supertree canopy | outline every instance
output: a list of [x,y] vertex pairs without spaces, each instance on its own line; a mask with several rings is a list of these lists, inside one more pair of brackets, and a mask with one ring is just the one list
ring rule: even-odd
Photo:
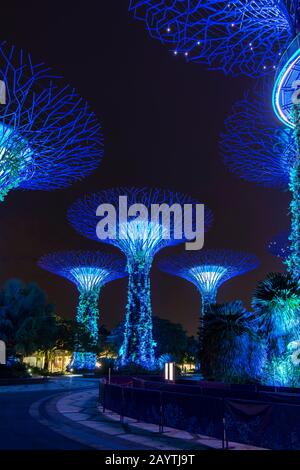
[[290,255],[290,246],[289,235],[288,231],[283,231],[279,233],[268,243],[268,251],[275,256],[283,260],[286,260]]
[[254,255],[234,251],[226,249],[220,250],[209,249],[196,252],[170,256],[160,261],[159,266],[162,271],[181,277],[193,283],[200,292],[202,300],[202,306],[201,321],[206,313],[210,311],[210,306],[216,303],[216,298],[218,289],[223,283],[232,278],[256,268],[259,264],[258,259]]
[[293,131],[285,126],[279,124],[273,116],[270,104],[266,97],[269,91],[257,88],[253,91],[245,93],[244,97],[233,106],[232,114],[225,121],[225,130],[221,133],[220,146],[225,163],[231,171],[246,180],[268,187],[276,187],[282,189],[288,189],[290,181],[291,170],[297,160],[297,147]]
[[[142,220],[135,216],[129,217],[124,221],[117,218],[114,223],[115,233],[107,233],[107,238],[99,240],[95,230],[100,218],[96,216],[96,210],[100,205],[108,203],[114,207],[119,207],[121,197],[126,195],[128,207],[136,207],[135,204],[142,204],[150,211],[156,205],[168,204],[170,206],[177,204],[180,208],[185,204],[191,204],[195,203],[188,196],[166,190],[155,189],[121,188],[116,188],[93,194],[75,202],[68,212],[69,220],[76,230],[88,238],[112,244],[119,248],[127,257],[127,270],[129,275],[128,292],[124,333],[124,340],[119,352],[119,366],[125,366],[133,363],[149,369],[155,368],[155,346],[152,333],[152,313],[150,289],[150,271],[154,255],[164,247],[186,241],[181,224],[182,216],[175,214],[168,228],[161,219],[153,220],[149,214]],[[205,208],[205,228],[208,228],[212,220],[211,212]]]
[[253,181],[265,186],[289,190],[291,194],[290,211],[291,220],[290,247],[289,254],[285,261],[291,274],[298,277],[300,273],[300,229],[299,222],[300,212],[298,176],[299,157],[297,138],[293,130],[281,124],[277,121],[273,122],[272,116],[265,96],[267,92],[261,88],[255,90],[253,94],[247,93],[243,99],[234,106],[233,113],[225,122],[225,131],[221,136],[221,148],[225,162],[231,170],[246,180]]
[[151,36],[159,40],[164,44],[176,55],[183,55],[187,60],[206,64],[213,69],[222,69],[225,73],[236,74],[242,73],[254,78],[274,71],[281,55],[298,32],[298,0],[236,0],[232,1],[206,0],[131,0],[129,9],[136,19],[144,21]]
[[[122,257],[98,251],[66,251],[48,254],[41,258],[38,263],[40,267],[66,278],[75,284],[79,292],[79,301],[77,311],[77,321],[81,324],[85,326],[90,333],[93,343],[96,344],[98,339],[98,329],[99,313],[98,302],[101,288],[107,283],[111,281],[126,276],[125,269],[126,264]],[[96,365],[96,354],[92,352],[85,352],[81,350],[80,345],[78,345],[78,349],[74,354],[73,368],[78,369],[94,369]]]
[[14,188],[50,190],[68,186],[87,175],[97,167],[102,159],[103,149],[103,141],[100,126],[94,113],[90,110],[86,101],[79,96],[75,90],[63,83],[62,79],[55,77],[51,71],[42,65],[33,65],[31,57],[1,42],[0,47],[0,79],[4,85],[6,94],[6,103],[0,106],[0,200],[4,198],[9,191]]

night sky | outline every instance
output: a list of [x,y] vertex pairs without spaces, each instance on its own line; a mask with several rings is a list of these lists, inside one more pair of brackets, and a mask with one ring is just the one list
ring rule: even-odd
[[[127,11],[129,1],[86,0],[77,4],[70,0],[16,1],[10,0],[1,4],[1,38],[31,53],[35,62],[45,62],[61,75],[87,99],[103,126],[105,141],[105,156],[101,165],[91,176],[67,189],[53,192],[29,191],[12,191],[0,206],[1,228],[0,246],[1,254],[0,283],[14,277],[27,281],[36,281],[47,291],[50,301],[55,303],[58,315],[74,317],[77,297],[76,288],[69,281],[42,270],[36,266],[37,259],[48,252],[67,249],[115,249],[81,237],[66,222],[66,212],[71,203],[83,194],[115,186],[155,186],[187,193],[212,209],[215,221],[213,227],[206,235],[205,248],[225,248],[245,250],[257,254],[262,263],[259,269],[229,281],[219,289],[218,301],[243,299],[248,307],[256,283],[271,271],[282,271],[281,262],[266,252],[266,243],[279,231],[289,227],[287,214],[289,195],[278,190],[265,188],[241,180],[229,172],[224,165],[219,150],[219,137],[225,117],[229,114],[233,103],[243,95],[243,90],[254,85],[251,79],[226,77],[220,72],[206,70],[204,66],[185,62],[182,58],[173,56],[161,43],[150,38],[143,23],[133,19]],[[200,298],[194,286],[186,281],[159,272],[154,265],[152,276],[152,298],[154,314],[181,323],[191,334],[196,332],[200,308]],[[110,283],[103,290],[100,302],[102,322],[111,329],[124,315],[126,298],[126,279]],[[163,250],[156,257],[183,250],[182,246]]]

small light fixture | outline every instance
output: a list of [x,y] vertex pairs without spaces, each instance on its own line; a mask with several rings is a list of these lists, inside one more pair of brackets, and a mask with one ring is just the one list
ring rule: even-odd
[[166,380],[170,382],[174,382],[175,380],[175,362],[168,362],[170,363],[165,363],[164,374],[165,381]]

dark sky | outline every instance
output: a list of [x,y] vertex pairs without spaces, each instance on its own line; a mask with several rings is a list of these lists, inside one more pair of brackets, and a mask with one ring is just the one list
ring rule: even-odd
[[[205,247],[210,248],[227,248],[244,250],[257,254],[261,261],[261,268],[229,281],[220,288],[218,301],[226,301],[242,298],[248,306],[257,281],[273,270],[282,270],[280,261],[264,251],[267,241],[280,230],[288,228],[289,220],[287,216],[288,195],[274,189],[266,189],[238,179],[226,169],[219,154],[218,143],[224,120],[234,102],[242,96],[244,89],[254,84],[250,79],[225,77],[221,72],[207,71],[203,65],[186,63],[183,59],[174,56],[160,43],[150,38],[142,22],[135,21],[127,11],[128,1],[87,0],[78,3],[68,0],[18,1],[10,0],[1,4],[1,38],[31,53],[35,62],[45,62],[66,78],[90,103],[103,126],[105,141],[105,157],[98,170],[89,177],[68,189],[54,192],[27,191],[13,191],[0,206],[1,228],[0,247],[2,255],[0,270],[0,283],[14,276],[26,281],[36,281],[48,292],[49,300],[56,304],[58,314],[71,318],[75,313],[77,294],[74,286],[66,280],[42,270],[36,266],[37,259],[45,253],[63,249],[97,249],[102,245],[79,236],[66,222],[66,211],[72,202],[85,193],[120,185],[155,186],[188,193],[211,208],[215,218],[214,227],[206,234]],[[152,276],[152,297],[154,314],[181,323],[191,333],[195,333],[200,309],[200,299],[194,286],[183,280],[159,272],[154,265]],[[100,303],[102,322],[111,329],[120,319],[124,312],[126,297],[126,280],[121,280],[104,287]],[[156,257],[178,251],[177,247],[163,250]]]

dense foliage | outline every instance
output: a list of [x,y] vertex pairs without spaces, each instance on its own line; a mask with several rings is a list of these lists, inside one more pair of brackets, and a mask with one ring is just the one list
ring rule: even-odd
[[[153,319],[153,335],[156,346],[157,359],[164,355],[167,355],[177,362],[193,362],[197,352],[197,343],[194,337],[188,336],[186,331],[183,329],[182,325],[171,322],[169,320],[154,316]],[[107,346],[117,354],[120,346],[123,340],[124,323],[122,322],[115,328],[114,328],[106,340]]]
[[298,283],[290,274],[274,273],[270,273],[267,278],[259,283],[253,297],[252,305],[256,316],[257,326],[267,343],[267,361],[262,380],[269,385],[284,386],[292,386],[299,385],[299,366],[292,363],[292,356],[289,352],[289,345],[295,340],[299,339],[300,313],[300,288]]
[[211,310],[204,319],[200,354],[201,370],[203,376],[207,379],[231,383],[235,383],[252,382],[258,380],[262,371],[265,359],[265,344],[261,337],[258,335],[253,327],[253,318],[252,314],[245,310],[241,301],[235,301],[233,302],[212,306]]
[[252,306],[257,319],[259,328],[268,342],[268,356],[279,355],[285,352],[288,343],[293,340],[299,327],[300,317],[300,288],[298,282],[288,274],[276,273],[270,273],[267,278],[259,283],[255,291],[252,302]]
[[65,320],[55,315],[54,306],[48,303],[46,293],[35,283],[25,284],[21,281],[17,279],[7,281],[0,291],[0,338],[6,342],[7,348],[7,356],[16,356],[21,357],[37,352],[43,352],[45,356],[44,368],[47,369],[52,354],[58,349],[73,351],[77,343],[80,342],[86,351],[93,351],[99,346],[95,346],[89,333],[84,326],[79,324],[72,320]]

